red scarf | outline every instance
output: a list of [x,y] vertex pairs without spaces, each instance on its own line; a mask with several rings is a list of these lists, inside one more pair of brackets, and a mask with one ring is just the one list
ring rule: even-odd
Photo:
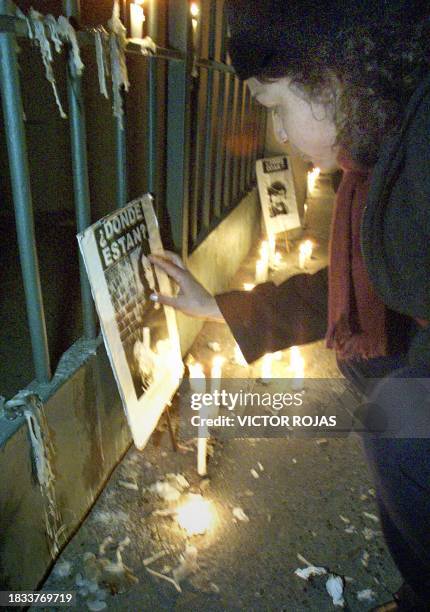
[[326,338],[327,347],[335,349],[341,359],[358,358],[369,358],[386,355],[388,351],[388,341],[386,327],[387,309],[374,291],[367,273],[361,253],[360,240],[361,220],[366,201],[371,178],[371,171],[357,165],[341,153],[338,160],[344,172],[337,194],[331,231],[329,269],[328,331]]

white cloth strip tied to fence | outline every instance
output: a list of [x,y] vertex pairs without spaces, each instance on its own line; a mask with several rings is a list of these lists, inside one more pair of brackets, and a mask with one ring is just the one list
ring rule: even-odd
[[7,406],[18,414],[23,414],[27,423],[31,447],[33,466],[40,489],[44,506],[45,526],[51,557],[55,559],[61,548],[60,538],[66,527],[63,523],[56,499],[55,486],[55,480],[53,468],[54,451],[42,400],[32,392],[24,390],[18,393],[14,399],[7,402]]
[[[53,44],[56,53],[61,53],[66,42],[70,47],[73,72],[78,76],[82,75],[84,67],[81,57],[77,34],[67,17],[59,16],[57,20],[52,14],[44,15],[32,8],[27,16],[18,7],[15,14],[27,23],[28,38],[37,44],[40,50],[47,80],[51,85],[56,103],[62,118],[67,119],[58,91],[53,66],[54,58],[51,45]],[[119,120],[122,129],[124,112],[121,91],[123,87],[128,92],[130,86],[127,69],[125,52],[127,44],[126,29],[121,21],[118,0],[114,1],[112,16],[108,23],[109,33],[101,26],[94,29],[95,45],[100,93],[109,100],[106,78],[110,73],[112,81],[113,113]],[[150,36],[146,36],[140,44],[142,55],[149,55],[156,54],[157,46]]]
[[[50,41],[45,28],[44,19],[43,15],[31,8],[27,23],[29,30],[29,34],[30,38],[36,41],[40,49],[41,55],[45,70],[45,75],[52,88],[57,106],[59,110],[60,114],[63,119],[68,118],[63,108],[58,92],[52,64],[53,62],[53,58]],[[50,19],[49,27],[52,31],[52,22]],[[58,42],[60,37],[55,37]]]
[[125,55],[125,50],[127,42],[126,34],[126,30],[120,19],[120,12],[118,0],[115,0],[113,8],[112,16],[108,23],[110,31],[110,49],[111,71],[113,102],[113,115],[119,119],[121,129],[123,129],[123,115],[124,117],[123,102],[120,88],[124,87],[125,91],[129,91],[129,83]]
[[67,116],[62,105],[58,92],[53,66],[54,57],[52,52],[51,41],[53,44],[56,52],[60,54],[65,43],[70,45],[72,62],[76,75],[80,76],[85,68],[81,58],[76,32],[66,17],[60,16],[57,21],[54,16],[50,15],[45,16],[31,8],[28,16],[26,16],[17,8],[16,15],[26,21],[29,39],[36,42],[39,47],[45,71],[45,76],[52,87],[56,103],[62,118],[66,120]]
[[58,19],[57,25],[59,33],[63,40],[71,45],[72,58],[72,62],[77,75],[81,77],[84,67],[84,65],[81,59],[80,53],[80,49],[78,43],[76,32],[75,30],[66,17],[60,15]]
[[100,93],[107,99],[109,99],[109,95],[107,89],[106,78],[109,73],[108,50],[108,46],[109,36],[106,30],[101,26],[94,29],[95,45],[99,85]]

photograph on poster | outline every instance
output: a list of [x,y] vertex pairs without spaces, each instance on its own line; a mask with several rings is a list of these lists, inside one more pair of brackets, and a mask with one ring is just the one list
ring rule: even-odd
[[258,160],[256,164],[257,178],[262,211],[267,233],[268,235],[272,235],[301,227],[298,211],[293,179],[290,162],[287,155],[282,155],[277,157]]

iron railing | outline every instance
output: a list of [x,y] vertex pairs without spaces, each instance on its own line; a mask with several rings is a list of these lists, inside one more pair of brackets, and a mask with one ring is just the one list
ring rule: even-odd
[[[255,184],[255,160],[264,150],[265,114],[262,108],[252,100],[245,85],[238,80],[228,62],[226,50],[226,25],[221,2],[209,0],[201,1],[201,20],[207,19],[206,40],[202,35],[201,26],[193,33],[188,0],[167,0],[168,48],[159,46],[152,57],[142,56],[140,43],[134,39],[127,44],[126,55],[139,54],[143,63],[148,63],[148,104],[146,112],[147,140],[147,187],[156,196],[157,210],[165,209],[170,219],[172,244],[185,258]],[[21,266],[35,375],[38,382],[47,383],[52,378],[38,262],[28,158],[16,39],[27,35],[26,23],[15,17],[15,5],[9,0],[0,0],[0,88]],[[91,222],[90,188],[87,157],[87,132],[85,118],[85,101],[82,91],[82,78],[76,74],[70,60],[67,74],[70,135],[75,211],[77,232],[85,229]],[[128,199],[126,130],[117,121],[115,135],[116,206],[123,206]],[[84,339],[95,339],[97,332],[95,311],[85,270],[81,262],[80,275]],[[157,20],[156,1],[149,4],[148,35],[157,40]],[[63,7],[65,14],[79,20],[79,0],[64,0]],[[165,166],[160,168],[158,152],[160,147],[158,139],[160,120],[164,126]],[[94,45],[94,37],[82,30],[78,38],[80,46]],[[158,62],[167,62],[166,82],[159,82]],[[165,109],[159,109],[157,92],[165,88],[167,103]],[[163,182],[163,199],[157,198],[157,187]],[[124,118],[127,127],[137,118],[129,116]]]

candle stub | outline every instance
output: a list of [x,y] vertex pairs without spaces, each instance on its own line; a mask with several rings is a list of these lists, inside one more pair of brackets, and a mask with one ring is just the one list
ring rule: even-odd
[[311,193],[315,188],[316,182],[320,174],[320,168],[316,167],[311,171],[307,173],[307,182],[308,192]]
[[142,4],[142,0],[136,0],[130,4],[130,32],[132,38],[142,38],[142,30],[143,24],[145,20],[144,10]]
[[202,365],[199,363],[191,363],[188,365],[190,374],[189,380],[190,388],[193,393],[205,393],[206,389],[206,380]]
[[305,363],[298,346],[293,346],[290,350],[290,368],[293,380],[292,387],[294,391],[299,391],[303,390],[304,383],[305,369]]
[[312,256],[313,248],[313,244],[311,240],[306,240],[299,245],[299,269],[305,269],[307,264],[310,260]]

